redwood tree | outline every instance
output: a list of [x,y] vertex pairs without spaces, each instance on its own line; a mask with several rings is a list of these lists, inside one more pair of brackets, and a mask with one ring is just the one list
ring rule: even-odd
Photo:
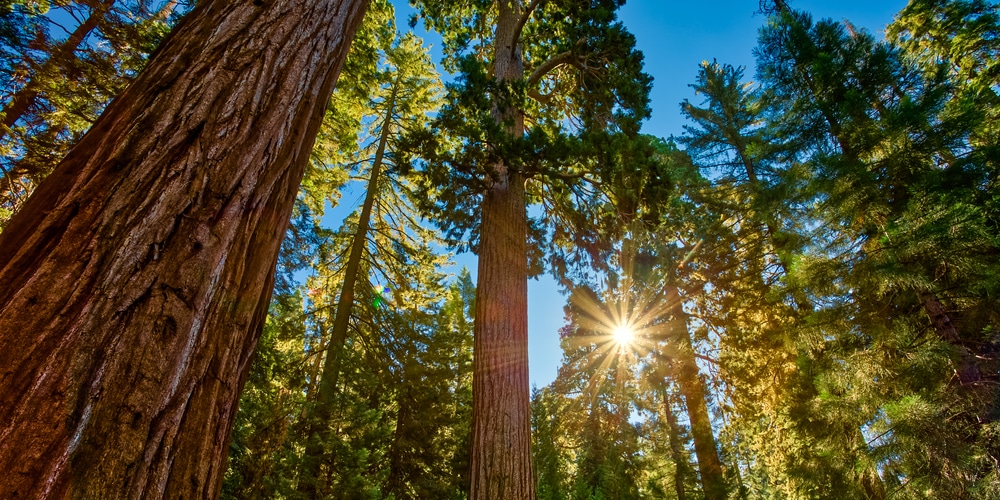
[[544,198],[551,214],[579,200],[581,180],[599,176],[596,151],[609,145],[608,135],[621,132],[634,134],[647,114],[650,78],[642,72],[642,55],[634,49],[635,40],[615,18],[620,0],[602,0],[583,4],[573,1],[477,0],[460,5],[442,0],[413,1],[430,26],[443,34],[446,69],[461,72],[458,81],[449,87],[449,105],[440,111],[433,132],[420,138],[428,198],[448,236],[466,248],[476,249],[479,257],[474,336],[473,426],[471,498],[535,498],[531,468],[530,419],[527,350],[527,280],[541,252],[539,222],[528,219],[527,204]]
[[267,310],[277,252],[320,120],[367,2],[360,0],[260,0],[237,2],[201,1],[160,47],[147,68],[109,108],[0,234],[0,416],[5,425],[0,433],[1,498],[192,498],[216,496],[222,476],[230,426],[239,392]]

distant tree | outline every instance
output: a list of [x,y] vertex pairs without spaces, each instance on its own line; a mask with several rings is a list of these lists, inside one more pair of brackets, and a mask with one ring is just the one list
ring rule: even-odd
[[[813,20],[806,14],[782,8],[762,33],[758,52],[760,78],[768,94],[772,126],[797,147],[808,181],[804,188],[815,195],[808,217],[815,221],[811,248],[794,263],[788,280],[805,290],[817,306],[807,323],[816,389],[817,441],[831,464],[849,478],[862,469],[846,454],[832,450],[857,428],[869,429],[875,437],[850,439],[868,462],[862,467],[883,478],[886,486],[907,485],[950,497],[995,490],[996,479],[976,456],[995,463],[997,451],[990,438],[996,397],[994,353],[999,318],[981,311],[995,310],[995,257],[998,253],[996,225],[991,221],[994,195],[987,193],[996,171],[989,142],[983,140],[984,118],[993,112],[987,94],[966,91],[971,85],[945,65],[920,65],[927,55],[919,45],[882,42],[846,23]],[[939,35],[965,33],[984,17],[970,16]],[[867,486],[854,496],[870,497],[878,493]],[[945,10],[969,4],[949,1]],[[820,470],[803,466],[806,478]]]
[[[628,374],[632,367],[625,350],[610,339],[607,327],[599,326],[589,317],[584,317],[578,300],[569,305],[568,324],[561,329],[564,358],[557,379],[549,386],[536,393],[533,410],[538,409],[539,415],[533,415],[537,433],[535,455],[540,460],[538,474],[539,496],[545,498],[642,498],[644,492],[642,479],[646,456],[637,429],[629,421],[636,385]],[[576,294],[594,295],[589,289],[579,289]]]
[[527,339],[527,280],[542,252],[529,248],[529,235],[539,237],[540,227],[527,219],[526,206],[538,199],[571,199],[584,177],[592,173],[600,138],[619,130],[633,135],[647,113],[649,78],[641,72],[641,55],[634,50],[634,39],[615,18],[618,1],[601,1],[584,5],[574,1],[532,2],[526,5],[518,0],[480,1],[459,5],[448,1],[424,0],[415,3],[429,27],[442,33],[446,54],[445,69],[461,71],[458,81],[450,87],[449,105],[442,109],[432,131],[417,138],[425,162],[420,166],[427,183],[429,203],[440,209],[438,220],[452,239],[479,254],[477,296],[471,499],[535,497],[531,465]]
[[[378,87],[371,99],[370,108],[374,113],[370,136],[374,139],[360,152],[362,164],[371,159],[365,198],[351,242],[336,310],[330,330],[316,399],[308,411],[308,418],[315,420],[317,429],[324,429],[335,407],[334,397],[338,383],[341,352],[348,335],[349,325],[355,303],[355,290],[363,258],[371,256],[370,238],[376,247],[384,251],[389,241],[405,241],[407,231],[419,231],[400,199],[384,200],[397,191],[393,179],[381,180],[391,172],[382,172],[392,167],[397,138],[404,130],[421,126],[436,105],[438,82],[436,73],[419,39],[408,35],[386,50],[386,68],[377,82]],[[306,495],[315,494],[315,484],[321,462],[322,448],[320,443],[328,431],[321,431],[316,441],[307,444],[300,483]],[[380,210],[386,217],[394,220],[395,224],[380,223],[372,227],[373,209],[378,210],[377,201],[387,206]],[[380,233],[374,238],[368,233],[373,230]]]
[[[428,246],[437,240],[410,202],[413,186],[397,172],[398,135],[407,129],[420,126],[438,98],[436,75],[419,40],[409,35],[397,38],[390,3],[373,2],[359,31],[333,100],[341,109],[328,111],[310,170],[300,192],[297,216],[284,244],[281,265],[307,271],[311,275],[286,289],[279,281],[272,309],[278,340],[253,366],[274,374],[273,380],[251,379],[241,404],[234,453],[224,490],[227,498],[262,497],[393,496],[397,498],[452,498],[467,492],[471,402],[471,316],[475,289],[466,270],[448,286],[439,268],[445,260]],[[335,173],[350,170],[366,189],[361,206],[334,230],[315,220],[313,211],[337,199]],[[358,148],[330,147],[338,136],[359,144]]]
[[537,498],[541,500],[564,500],[569,498],[567,463],[561,448],[567,446],[567,430],[564,421],[566,417],[567,407],[563,398],[549,387],[539,389],[533,388],[531,411],[532,429],[532,453],[535,476]]

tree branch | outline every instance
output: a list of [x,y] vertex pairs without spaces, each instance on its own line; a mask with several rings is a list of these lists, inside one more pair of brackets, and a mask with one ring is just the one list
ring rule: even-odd
[[694,352],[694,356],[699,359],[712,363],[716,365],[719,365],[719,361],[708,356],[702,355]]
[[544,62],[534,69],[528,79],[528,87],[533,87],[550,71],[561,65],[572,62],[575,56],[574,51],[566,51],[556,55]]
[[536,8],[541,4],[543,0],[532,0],[526,7],[524,12],[517,25],[514,32],[514,38],[511,50],[516,50],[524,26],[530,18]]

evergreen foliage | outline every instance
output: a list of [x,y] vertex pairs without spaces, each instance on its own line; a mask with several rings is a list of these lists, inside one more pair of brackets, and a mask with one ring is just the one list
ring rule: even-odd
[[[845,21],[817,20],[781,0],[762,1],[756,76],[720,61],[703,62],[691,86],[697,97],[679,104],[687,123],[680,137],[658,138],[640,133],[651,85],[633,37],[616,17],[621,0],[416,1],[412,27],[421,21],[442,36],[444,58],[436,68],[420,38],[397,30],[392,2],[373,0],[321,123],[278,259],[269,310],[233,423],[223,499],[319,498],[463,499],[504,496],[542,499],[820,499],[1000,498],[1000,7],[984,0],[911,0],[880,38]],[[139,71],[189,5],[175,0],[0,1],[0,229]],[[522,398],[527,373],[517,321],[526,316],[526,297],[513,297],[527,277],[549,271],[570,296],[560,337],[563,357],[556,380]],[[499,414],[512,427],[481,430],[513,436],[530,417],[530,460],[516,439],[475,442],[478,426]],[[496,255],[473,277],[468,270],[453,272],[448,248]],[[613,335],[622,326],[634,330],[632,340]],[[356,208],[337,206],[356,197],[365,200]],[[484,270],[508,280],[483,282]],[[454,77],[444,86],[440,69]]]
[[3,54],[0,72],[2,78],[0,148],[0,229],[23,203],[42,179],[47,176],[97,118],[111,99],[118,95],[139,72],[150,54],[169,31],[173,23],[189,6],[176,0],[103,0],[91,2],[60,2],[12,0],[0,7],[0,50]]
[[[439,98],[437,78],[420,40],[410,35],[397,37],[392,24],[392,6],[384,2],[371,6],[345,68],[344,83],[336,91],[300,195],[298,215],[286,236],[268,331],[248,384],[234,436],[233,458],[223,493],[229,498],[458,498],[467,491],[471,396],[471,316],[475,293],[467,270],[450,280],[441,272],[446,260],[431,248],[440,241],[427,229],[412,204],[413,186],[398,174],[397,143],[402,132],[421,126]],[[365,203],[334,230],[317,218],[338,200],[346,171],[365,181]],[[356,148],[330,147],[345,138],[358,143]],[[279,393],[269,389],[277,382],[285,387]],[[271,378],[252,376],[262,372]]]

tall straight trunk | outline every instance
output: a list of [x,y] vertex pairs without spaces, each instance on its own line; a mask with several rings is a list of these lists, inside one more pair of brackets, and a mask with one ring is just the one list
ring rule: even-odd
[[350,319],[354,305],[355,287],[370,227],[371,213],[378,194],[378,187],[385,150],[391,130],[392,119],[399,82],[393,87],[379,139],[356,232],[352,240],[350,253],[339,298],[318,388],[318,396],[307,415],[309,433],[297,490],[312,498],[318,495],[318,480],[322,463],[323,443],[327,433],[322,430],[332,415],[344,347],[349,329]]
[[685,401],[689,418],[703,491],[707,500],[724,500],[728,498],[726,485],[706,401],[706,386],[700,377],[694,354],[693,347],[688,327],[689,323],[677,287],[668,285],[666,289],[666,296],[676,328],[673,338],[678,342],[676,362],[678,366],[677,381]]
[[672,459],[675,464],[674,483],[677,500],[686,500],[685,478],[688,465],[687,458],[684,453],[684,444],[681,439],[680,432],[681,428],[673,411],[673,398],[668,389],[663,388],[663,398],[665,418],[670,429],[669,444]]
[[406,500],[412,498],[408,491],[405,470],[405,460],[404,456],[407,452],[407,436],[415,424],[419,425],[414,418],[414,411],[408,385],[407,372],[404,367],[403,380],[396,392],[397,412],[396,421],[389,453],[389,472],[385,490],[385,494],[390,495],[399,500]]
[[264,2],[204,0],[173,30],[138,79],[106,111],[0,234],[0,454],[0,498],[213,498],[219,494],[233,414],[267,312],[277,255],[310,150],[351,41],[367,5],[364,0],[272,0]]
[[[474,500],[499,499],[521,500],[534,498],[535,492],[531,466],[530,411],[527,340],[527,221],[524,177],[501,162],[492,166],[491,183],[483,195],[474,332],[473,383],[473,413],[470,498]],[[494,44],[493,74],[499,82],[513,82],[524,78],[521,49],[517,42],[521,7],[518,0],[500,1]],[[493,109],[497,123],[508,122],[507,132],[516,138],[523,135],[523,112],[517,109]]]

